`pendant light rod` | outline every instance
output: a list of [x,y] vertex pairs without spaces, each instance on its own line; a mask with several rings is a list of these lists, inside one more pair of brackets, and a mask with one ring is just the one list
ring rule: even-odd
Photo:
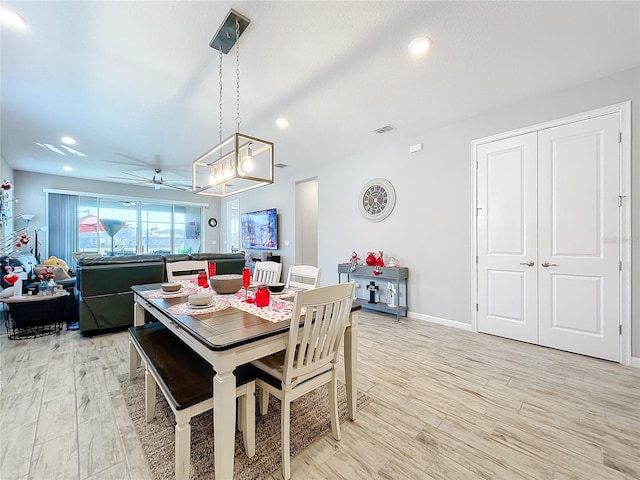
[[[205,152],[192,162],[192,191],[197,194],[224,197],[274,183],[274,143],[240,133],[240,127],[242,120],[240,113],[240,63],[239,38],[250,23],[248,19],[231,9],[226,18],[211,41],[210,46],[219,51],[219,121],[219,143]],[[222,139],[222,55],[230,52],[235,46],[236,80],[236,132],[226,139]]]

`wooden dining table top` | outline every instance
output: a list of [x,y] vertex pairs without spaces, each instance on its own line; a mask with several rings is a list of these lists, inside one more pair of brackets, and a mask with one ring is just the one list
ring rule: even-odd
[[[133,292],[162,312],[180,327],[188,331],[191,335],[208,348],[215,351],[226,350],[285,332],[289,329],[290,318],[277,322],[271,321],[254,314],[236,308],[231,305],[223,310],[210,313],[192,313],[183,315],[173,314],[167,311],[170,306],[188,302],[187,295],[170,298],[144,298],[145,293],[159,290],[161,283],[131,286]],[[361,306],[353,306],[352,311],[359,310]]]

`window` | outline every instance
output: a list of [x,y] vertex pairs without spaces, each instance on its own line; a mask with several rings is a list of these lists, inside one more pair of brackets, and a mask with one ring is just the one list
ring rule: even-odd
[[143,201],[136,202],[81,196],[78,199],[77,213],[78,219],[78,251],[87,252],[95,252],[105,255],[126,255],[150,253],[162,254],[199,252],[200,248],[200,231],[201,207],[155,203]]

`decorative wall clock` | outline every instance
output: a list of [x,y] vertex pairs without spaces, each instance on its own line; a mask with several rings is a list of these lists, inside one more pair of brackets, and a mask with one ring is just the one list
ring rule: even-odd
[[377,178],[367,182],[362,189],[359,196],[359,207],[360,211],[365,218],[372,222],[378,222],[384,220],[392,211],[395,205],[396,196],[395,191],[392,185],[388,180],[381,178]]
[[209,218],[208,221],[209,226],[214,227],[216,227],[218,222],[217,223],[217,219],[213,218]]

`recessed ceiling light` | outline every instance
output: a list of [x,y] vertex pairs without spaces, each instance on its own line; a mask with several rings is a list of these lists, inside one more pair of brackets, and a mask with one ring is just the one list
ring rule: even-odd
[[281,128],[282,129],[286,129],[289,125],[289,123],[287,119],[285,118],[278,118],[276,121],[277,126]]
[[23,30],[26,28],[27,24],[24,18],[15,11],[4,6],[0,6],[0,24],[14,30]]
[[74,145],[76,144],[76,140],[71,137],[67,136],[63,136],[60,141],[64,144],[69,145]]
[[65,165],[64,167],[63,165],[63,170],[69,172],[73,171],[74,170],[71,166]]
[[423,56],[430,48],[432,43],[430,39],[426,37],[417,37],[411,41],[408,47],[408,51],[412,57],[417,58]]

